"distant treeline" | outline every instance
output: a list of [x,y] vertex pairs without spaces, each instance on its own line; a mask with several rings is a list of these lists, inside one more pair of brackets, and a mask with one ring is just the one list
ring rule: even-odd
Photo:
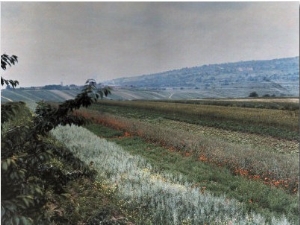
[[64,90],[75,89],[80,88],[83,86],[71,85],[65,86],[61,85],[57,85],[54,84],[50,85],[46,85],[42,87],[41,88],[41,89],[48,90]]

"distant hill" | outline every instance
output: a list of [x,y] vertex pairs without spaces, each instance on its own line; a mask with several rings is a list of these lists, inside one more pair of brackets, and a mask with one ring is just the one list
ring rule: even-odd
[[[122,100],[147,99],[151,100],[168,99],[190,99],[213,98],[243,98],[248,97],[251,92],[256,92],[259,97],[265,96],[278,97],[299,97],[299,57],[287,58],[268,60],[250,61],[198,66],[200,67],[184,68],[155,74],[145,75],[135,77],[121,78],[102,83],[113,87],[112,95],[107,98]],[[67,86],[55,85],[46,85],[42,87],[22,88],[1,90],[1,102],[12,101],[38,101],[42,100],[49,101],[63,101],[67,99],[74,98],[80,91],[82,87],[74,85]]]
[[130,88],[143,89],[147,90],[152,89],[186,89],[194,89],[200,92],[206,92],[211,94],[206,97],[247,97],[250,92],[255,91],[260,95],[291,96],[299,96],[299,57],[285,58],[269,60],[244,61],[232,63],[215,64],[189,68],[183,68],[178,70],[174,70],[153,74],[115,79],[104,83],[104,84]]

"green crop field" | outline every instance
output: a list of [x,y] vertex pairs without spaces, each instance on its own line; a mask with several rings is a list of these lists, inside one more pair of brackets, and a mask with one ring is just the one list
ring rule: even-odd
[[[299,174],[298,113],[297,103],[276,101],[275,103],[268,100],[259,99],[261,101],[212,101],[206,100],[202,102],[176,101],[102,101],[92,106],[90,110],[82,110],[80,114],[92,119],[93,123],[86,127],[96,134],[120,145],[131,154],[141,156],[149,161],[159,171],[163,173],[179,174],[185,177],[187,181],[199,186],[215,196],[221,196],[225,194],[230,198],[235,199],[244,204],[247,212],[251,211],[262,214],[269,222],[272,214],[287,211],[283,214],[296,218],[297,211],[295,202],[298,198],[298,178]],[[289,213],[294,210],[294,216]]]
[[[90,120],[90,123],[83,127],[69,126],[55,128],[49,137],[49,142],[62,152],[68,152],[69,156],[77,159],[97,172],[95,180],[79,179],[71,181],[65,185],[63,194],[55,194],[48,190],[48,201],[44,210],[49,217],[59,225],[67,221],[71,224],[90,224],[111,221],[107,224],[225,224],[298,224],[299,180],[298,108],[297,103],[266,99],[252,100],[207,100],[161,101],[128,101],[100,100],[88,109],[81,109],[73,112]],[[30,124],[30,114],[25,110],[16,120],[3,124],[4,131],[24,123],[24,117]],[[29,107],[34,108],[33,102],[39,100],[41,95],[34,96],[30,93],[23,96]],[[61,158],[53,158],[50,163],[61,167],[72,168]],[[51,97],[52,102],[58,96],[72,96],[73,92],[55,93]]]
[[[265,108],[256,108],[253,101],[251,107],[238,107],[243,105],[242,104],[235,106],[228,107],[224,105],[224,102],[219,103],[213,101],[209,104],[197,104],[176,102],[152,101],[102,101],[97,105],[93,106],[93,109],[111,113],[115,113],[117,112],[125,116],[133,117],[156,118],[161,117],[167,119],[176,120],[194,124],[220,128],[223,129],[251,133],[256,133],[262,135],[271,136],[293,140],[298,140],[298,119],[299,109],[296,108],[295,103],[289,103],[289,107],[284,103],[277,103],[278,108],[284,107],[288,109],[284,110],[280,109],[270,109],[270,105],[266,105]],[[262,103],[257,103],[257,105],[262,105]]]

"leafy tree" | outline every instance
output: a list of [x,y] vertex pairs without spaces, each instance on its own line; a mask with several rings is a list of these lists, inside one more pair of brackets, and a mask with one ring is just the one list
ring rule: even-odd
[[36,125],[35,128],[38,134],[45,134],[54,128],[59,125],[72,125],[70,124],[82,125],[88,122],[84,118],[77,115],[73,114],[74,110],[78,109],[81,107],[89,107],[93,103],[97,101],[97,99],[102,98],[107,95],[111,93],[111,88],[107,87],[101,89],[97,89],[96,82],[92,79],[88,79],[81,93],[77,95],[75,99],[67,100],[61,104],[57,107],[54,106],[48,103],[43,102],[39,102],[36,111],[37,116],[34,119]]
[[252,91],[249,95],[249,97],[258,97],[258,94],[254,91],[253,93]]
[[[6,70],[7,66],[15,65],[16,62],[18,62],[18,60],[17,56],[14,55],[10,56],[6,54],[2,54],[4,55],[1,55],[1,68],[4,70]],[[8,80],[4,79],[1,75],[1,85],[3,86],[4,84],[9,85],[13,86],[11,87],[15,87],[20,83],[16,80]]]
[[[85,176],[92,177],[96,174],[66,150],[63,151],[54,144],[49,138],[49,131],[60,125],[72,125],[70,124],[82,125],[89,122],[82,117],[75,116],[74,112],[81,107],[88,107],[99,98],[106,96],[112,92],[108,86],[97,90],[96,83],[93,79],[88,79],[82,91],[77,95],[75,99],[68,100],[58,105],[55,105],[44,102],[39,102],[34,115],[32,114],[23,102],[6,103],[1,105],[1,167],[2,171],[1,178],[1,220],[2,224],[51,224],[51,218],[47,218],[43,213],[43,208],[46,202],[46,194],[49,187],[58,193],[63,192],[64,185],[70,180],[77,176]],[[52,161],[56,158],[60,158],[73,164],[74,171],[66,171],[66,169],[54,165]],[[17,60],[17,56],[2,55],[1,60],[2,69],[5,70],[7,66],[14,65]],[[1,85],[9,84],[15,87],[19,81],[4,80],[1,76]]]

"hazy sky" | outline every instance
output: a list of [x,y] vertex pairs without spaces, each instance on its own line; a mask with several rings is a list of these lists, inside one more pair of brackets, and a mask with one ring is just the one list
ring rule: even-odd
[[1,2],[1,54],[16,54],[19,58],[19,63],[1,73],[2,77],[19,80],[21,86],[35,86],[49,84],[82,84],[89,78],[94,78],[99,82],[115,78],[148,74],[187,67],[200,66],[206,64],[262,59],[270,59],[299,56],[299,1],[289,2],[284,2],[233,2],[229,3],[205,2],[194,2],[190,3],[170,2],[166,3],[160,2],[121,2],[117,3],[109,2]]

